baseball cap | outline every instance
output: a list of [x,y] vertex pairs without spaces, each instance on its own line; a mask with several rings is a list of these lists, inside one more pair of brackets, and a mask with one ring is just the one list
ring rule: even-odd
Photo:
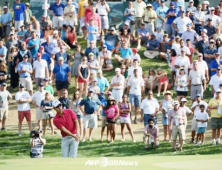
[[39,57],[43,56],[42,55],[42,54],[38,52],[36,56]]
[[115,31],[115,28],[113,27],[111,27],[110,30]]
[[4,82],[0,85],[3,86],[7,86],[7,83]]
[[19,27],[22,28],[20,27],[25,27],[25,26],[24,24]]
[[218,89],[217,88],[216,93],[221,93],[221,91],[222,90]]
[[217,67],[217,70],[221,70],[221,68],[219,67]]
[[90,54],[89,52],[89,56],[93,56],[95,55],[91,52]]
[[102,73],[102,70],[100,69],[96,72],[98,73]]
[[145,23],[143,22],[141,22],[141,26],[145,26]]
[[210,10],[215,10],[215,8],[213,7],[211,7]]
[[146,7],[152,7],[152,5],[151,4],[147,4]]
[[54,100],[52,103],[52,106],[55,108],[61,104],[62,103],[58,100]]
[[185,10],[183,9],[182,8],[181,13],[185,13]]
[[172,2],[171,1],[170,6],[175,6],[174,2]]
[[182,53],[182,51],[185,52],[186,51],[183,47],[181,50]]
[[93,78],[93,82],[97,81],[98,82],[97,78]]
[[165,2],[165,0],[161,0],[161,2]]
[[156,36],[153,32],[151,35],[152,36]]
[[180,67],[180,70],[185,70],[184,67]]
[[200,56],[203,57],[203,55],[204,54],[200,53],[198,55],[199,58]]
[[46,78],[44,78],[43,81],[48,81],[48,79]]
[[192,12],[192,10],[188,8],[186,11],[187,12]]
[[209,39],[211,40],[209,41],[214,43],[214,40],[213,39]]
[[111,96],[107,99],[110,101],[115,101],[115,99]]
[[44,46],[40,46],[39,50],[40,48],[40,50],[44,49]]
[[54,30],[53,33],[54,34],[58,34],[58,30]]
[[171,42],[173,39],[175,39],[175,36],[173,34],[170,39]]
[[212,18],[208,18],[207,21],[212,21]]
[[107,46],[105,45],[103,45],[102,48],[107,48]]
[[205,109],[205,105],[204,104],[200,104],[199,108],[200,107],[204,107]]
[[218,53],[218,52],[214,54],[216,55],[221,55]]
[[59,57],[58,60],[64,60],[64,58],[63,57]]
[[28,55],[27,54],[22,57],[24,58],[28,58]]
[[88,90],[88,94],[89,93],[93,92],[93,89],[89,88]]
[[132,48],[132,50],[135,54],[136,53],[139,51],[135,48]]
[[42,87],[45,85],[42,83],[40,83],[39,86]]
[[156,27],[157,30],[161,30],[163,28],[159,27]]
[[127,21],[123,24],[129,26],[129,22],[128,23]]
[[120,68],[116,68],[115,71],[116,72],[120,72],[122,70]]
[[179,105],[179,102],[178,101],[174,101],[173,104],[173,106],[178,105]]
[[8,7],[6,6],[4,6],[3,9],[8,9]]
[[186,98],[182,98],[181,101],[182,102],[187,102],[187,99]]
[[189,0],[189,3],[194,2],[193,0]]
[[196,94],[196,97],[201,97],[201,95],[200,94]]
[[201,31],[207,33],[207,30],[205,29],[201,29]]
[[188,23],[187,26],[192,26],[192,24],[190,23]]
[[112,95],[112,93],[113,92],[109,91],[107,92],[107,96],[108,94]]
[[25,87],[23,83],[21,83],[20,85],[19,83],[19,88],[24,88]]

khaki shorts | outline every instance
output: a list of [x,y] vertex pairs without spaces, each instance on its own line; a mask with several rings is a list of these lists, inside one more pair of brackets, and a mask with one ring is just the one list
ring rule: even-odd
[[39,107],[37,108],[36,109],[36,120],[38,120],[47,119],[44,117],[43,119],[43,112]]
[[106,127],[107,124],[106,123],[105,116],[102,116],[102,122],[101,126],[104,127]]
[[52,22],[53,28],[59,28],[60,27],[61,28],[63,24],[63,20],[64,20],[62,16],[53,16]]
[[84,115],[83,122],[84,126],[83,124],[84,128],[97,128],[97,115],[95,114],[86,114],[88,115]]
[[8,108],[0,108],[0,120],[7,119],[8,117]]
[[191,131],[196,131],[197,130],[197,126],[196,117],[194,116],[192,120],[191,129]]
[[25,85],[25,87],[27,90],[28,91],[33,91],[33,85],[32,81],[30,77],[26,77],[28,78],[20,78],[20,85],[21,83]]
[[179,140],[185,140],[185,125],[181,125],[177,126],[173,125],[172,130],[172,140],[177,140],[177,135],[179,135]]
[[78,24],[78,19],[76,15],[73,20],[74,22],[74,26],[77,26]]
[[215,117],[211,118],[211,128],[214,129],[221,129],[222,127],[222,118],[213,118]]

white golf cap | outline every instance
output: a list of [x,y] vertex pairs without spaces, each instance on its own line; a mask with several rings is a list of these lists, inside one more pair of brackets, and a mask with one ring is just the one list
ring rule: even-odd
[[55,108],[62,103],[58,100],[54,100],[52,103],[52,106]]
[[221,91],[222,90],[218,89],[217,88],[216,93],[221,93]]
[[187,99],[186,98],[182,98],[181,101],[182,102],[187,102]]
[[173,103],[174,107],[175,105],[179,105],[179,102],[178,101],[174,101]]
[[120,72],[122,70],[120,68],[116,68],[115,71],[116,72]]
[[4,6],[3,9],[8,9],[8,7],[6,6]]

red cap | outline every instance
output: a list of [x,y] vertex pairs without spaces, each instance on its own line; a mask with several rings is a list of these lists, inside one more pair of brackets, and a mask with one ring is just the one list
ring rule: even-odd
[[37,57],[41,57],[43,55],[41,53],[37,53]]
[[135,54],[136,53],[139,51],[135,48],[132,48],[132,50]]
[[39,50],[40,48],[40,50],[44,49],[44,46],[40,46]]

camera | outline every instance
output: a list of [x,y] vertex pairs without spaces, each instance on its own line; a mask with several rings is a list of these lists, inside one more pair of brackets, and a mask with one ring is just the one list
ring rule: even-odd
[[39,134],[42,133],[42,130],[32,130],[30,133],[30,137],[32,138],[36,138],[34,139],[39,138]]

